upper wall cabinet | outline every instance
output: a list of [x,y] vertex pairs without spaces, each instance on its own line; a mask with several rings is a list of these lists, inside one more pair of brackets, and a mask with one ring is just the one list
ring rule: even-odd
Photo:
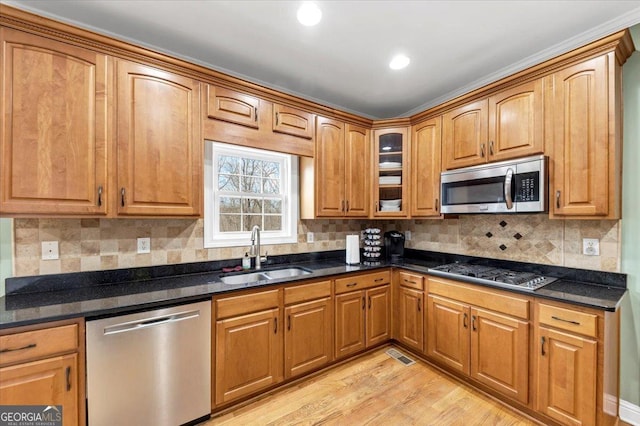
[[233,90],[211,85],[206,85],[206,91],[204,108],[205,114],[203,129],[205,139],[310,157],[314,154],[315,115],[289,106],[273,103],[252,95]]
[[33,35],[5,28],[0,28],[2,63],[2,136],[0,143],[1,182],[0,189],[0,215],[104,215],[108,212],[106,198],[111,190],[107,181],[107,98],[111,90],[108,86],[110,70],[107,57],[92,51]]
[[373,158],[372,171],[372,192],[374,199],[374,210],[372,216],[377,217],[407,217],[409,213],[409,197],[408,193],[409,165],[409,130],[406,126],[397,128],[383,129],[374,130]]
[[543,133],[544,127],[542,80],[538,79],[499,92],[485,99],[463,105],[444,114],[443,121],[443,161],[444,169],[452,169],[535,154],[544,152]]
[[411,142],[411,217],[439,217],[440,172],[441,168],[441,117],[436,117],[413,126]]
[[202,161],[203,153],[200,126],[200,85],[198,81],[161,70],[126,61],[119,61],[117,65],[118,93],[117,140],[117,185],[118,191],[116,212],[120,215],[182,216],[199,216],[201,211],[202,173]]
[[553,128],[553,153],[551,157],[550,212],[552,217],[582,217],[619,218],[620,204],[620,129],[621,97],[620,70],[613,52],[565,68],[547,77],[550,118]]
[[368,205],[368,187],[367,183],[370,134],[368,129],[363,128],[324,117],[317,117],[315,165],[315,183],[312,187],[315,192],[315,216],[320,217],[367,217],[369,212]]

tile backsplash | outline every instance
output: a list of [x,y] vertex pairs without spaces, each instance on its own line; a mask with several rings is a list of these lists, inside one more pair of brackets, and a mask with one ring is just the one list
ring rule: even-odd
[[[550,220],[546,214],[531,215],[461,215],[458,219],[380,221],[358,220],[302,220],[298,226],[298,243],[263,246],[272,255],[345,249],[346,235],[356,233],[367,227],[374,226],[387,230],[411,231],[411,240],[406,243],[406,247],[418,249],[615,272],[620,270],[620,221],[589,220],[585,221]],[[203,249],[203,220],[171,219],[14,219],[14,276],[21,276],[194,262],[210,260],[241,258],[247,250],[249,243],[244,247]],[[40,260],[41,241],[59,241],[60,260]],[[600,256],[582,256],[582,238],[598,238],[600,242]],[[136,241],[138,237],[151,237],[151,254],[136,254]],[[306,232],[314,232],[314,243],[306,241]]]

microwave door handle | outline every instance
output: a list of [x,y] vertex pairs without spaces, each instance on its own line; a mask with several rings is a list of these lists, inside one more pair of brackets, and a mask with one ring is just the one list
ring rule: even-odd
[[504,197],[507,209],[510,210],[513,208],[512,190],[513,176],[513,169],[509,168],[506,173],[505,177],[504,188]]

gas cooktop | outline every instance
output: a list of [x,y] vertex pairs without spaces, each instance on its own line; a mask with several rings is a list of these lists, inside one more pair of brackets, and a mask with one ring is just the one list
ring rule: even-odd
[[495,285],[510,288],[518,288],[532,291],[557,280],[557,278],[547,277],[528,272],[520,272],[487,266],[462,263],[451,263],[428,269],[431,274],[447,278],[463,278],[467,281]]

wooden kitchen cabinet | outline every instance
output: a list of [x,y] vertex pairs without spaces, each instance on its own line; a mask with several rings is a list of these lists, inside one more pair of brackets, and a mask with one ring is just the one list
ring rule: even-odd
[[316,130],[315,176],[316,181],[312,190],[315,192],[315,216],[320,217],[367,217],[369,212],[368,183],[367,185],[369,149],[369,130],[361,127],[318,116]]
[[107,199],[111,191],[107,177],[108,105],[112,90],[110,61],[106,55],[58,41],[2,27],[0,31],[0,42],[2,46],[2,98],[3,108],[0,147],[1,180],[0,189],[0,215],[107,215]]
[[393,331],[393,338],[398,341],[416,350],[421,353],[424,351],[424,334],[425,314],[424,279],[422,276],[403,271],[398,271],[394,277],[395,297],[394,295]]
[[[536,409],[562,424],[570,425],[581,424],[586,426],[607,423],[611,418],[605,418],[601,408],[605,402],[598,403],[598,375],[602,373],[603,366],[598,363],[598,348],[599,324],[602,320],[596,312],[584,312],[567,306],[539,302],[536,306],[537,315],[535,356],[537,369],[537,394]],[[617,388],[603,391],[608,395],[617,399]]]
[[284,374],[286,379],[317,369],[329,363],[333,358],[333,305],[331,297],[331,281],[322,281],[322,282],[306,284],[284,288],[284,295],[285,303],[284,316],[286,323],[286,329],[284,333]]
[[309,157],[314,157],[315,114],[286,105],[269,101],[252,94],[223,87],[206,84],[203,99],[203,106],[204,116],[203,131],[204,139],[213,141],[233,144]]
[[389,271],[380,272],[335,279],[335,359],[344,357],[386,341],[391,338],[390,275]]
[[215,331],[215,366],[214,371],[215,405],[221,405],[248,395],[282,381],[283,377],[282,344],[282,324],[279,306],[279,289],[236,296],[214,299],[216,316]]
[[436,117],[416,125],[412,126],[411,149],[411,206],[411,217],[436,217],[440,216],[439,208],[440,190],[441,156],[441,129],[442,117]]
[[3,405],[61,405],[63,425],[85,425],[84,393],[84,351],[81,347],[84,337],[84,323],[79,321],[72,324],[67,321],[64,325],[42,328],[25,327],[3,330],[0,336],[0,399]]
[[[374,130],[374,136],[372,168],[372,190],[374,206],[372,216],[376,218],[407,217],[410,211],[409,206],[409,127],[398,127],[394,128],[378,129]],[[393,201],[400,202],[399,209],[384,205],[383,201]]]
[[614,52],[574,64],[547,77],[551,130],[553,137],[553,150],[551,155],[550,211],[551,218],[579,218],[618,219],[620,215],[621,143],[621,97],[620,69]]
[[118,163],[116,208],[118,215],[175,216],[201,216],[202,182],[202,161],[203,153],[200,126],[200,83],[196,80],[128,61],[117,61],[118,89],[118,113],[117,124],[118,130],[117,159]]
[[544,152],[544,139],[543,88],[541,78],[498,92],[489,97],[463,105],[444,114],[443,119],[443,169],[452,169],[537,154]]
[[434,360],[508,397],[527,405],[529,401],[529,300],[495,290],[475,288],[452,280],[429,277],[429,283],[427,331],[427,355]]

